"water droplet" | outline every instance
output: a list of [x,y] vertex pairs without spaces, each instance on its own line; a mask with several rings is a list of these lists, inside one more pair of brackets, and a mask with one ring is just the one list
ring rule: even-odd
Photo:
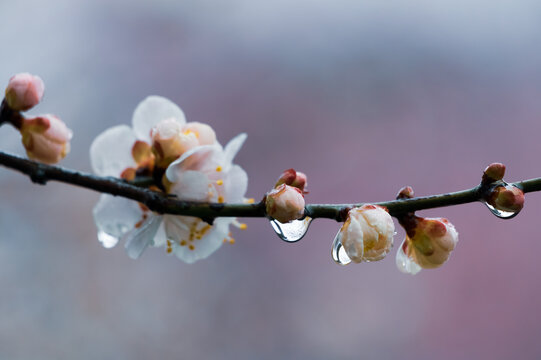
[[514,212],[499,210],[490,204],[486,202],[484,202],[484,203],[492,213],[493,214],[498,217],[504,219],[510,219],[518,215],[519,211]]
[[270,221],[271,225],[278,236],[283,240],[287,242],[295,242],[300,240],[306,233],[312,220],[313,219],[307,216],[303,219],[297,220],[287,223],[282,223],[274,219]]
[[341,232],[339,231],[336,236],[333,242],[332,247],[332,252],[331,252],[333,260],[338,264],[341,265],[346,265],[352,262],[351,261],[351,260],[347,254],[341,242]]
[[[483,202],[494,215],[500,218],[505,219],[510,219],[514,217],[519,213],[522,208],[522,204],[524,200],[522,191],[513,186],[501,181],[501,185],[499,185],[493,188],[490,193]],[[504,193],[511,194],[511,196],[515,195],[517,192],[522,195],[522,202],[519,208],[515,211],[505,210],[496,207],[497,200],[488,200],[492,197],[496,196],[500,193]],[[518,195],[517,198],[521,198]],[[505,200],[508,201],[507,197]]]
[[115,246],[118,242],[119,238],[116,237],[105,232],[106,231],[99,230],[97,235],[98,239],[104,248],[111,248]]

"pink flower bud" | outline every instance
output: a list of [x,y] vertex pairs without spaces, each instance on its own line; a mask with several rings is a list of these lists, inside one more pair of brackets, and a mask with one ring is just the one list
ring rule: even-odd
[[[397,255],[397,264],[400,270],[404,272],[408,272],[413,274],[420,270],[419,268],[435,268],[439,267],[445,263],[454,249],[458,241],[458,233],[453,225],[446,218],[424,218],[415,216],[408,219],[405,227],[407,235]],[[412,266],[409,262],[413,262],[420,267]]]
[[289,185],[297,188],[304,192],[304,189],[307,185],[307,177],[304,173],[295,171],[294,169],[289,169],[284,171],[278,179],[275,185],[275,188],[283,184]]
[[486,202],[491,205],[497,210],[516,213],[520,211],[523,207],[525,198],[522,190],[514,186],[510,185],[503,185],[494,187],[488,196]]
[[278,187],[270,191],[266,196],[266,211],[268,215],[282,223],[286,223],[304,217],[304,209],[305,203],[304,198],[300,189],[283,184]]
[[395,233],[395,229],[393,221],[386,209],[380,206],[367,204],[360,207],[351,209],[348,214],[348,218],[343,225],[340,231],[340,240],[349,258],[353,261],[357,263],[364,261],[375,261],[383,259],[390,250],[393,244],[393,237]]
[[492,163],[485,169],[483,175],[482,179],[482,183],[491,183],[497,181],[502,180],[504,176],[506,167],[503,164],[499,163]]
[[70,150],[70,146],[69,142],[72,136],[72,131],[59,119],[53,115],[43,115],[33,118],[24,118],[21,127],[20,131],[22,135],[22,141],[29,158],[40,161],[44,163],[53,164],[58,162],[65,157]]
[[44,84],[40,77],[32,75],[28,73],[21,73],[12,77],[9,82],[5,92],[5,97],[7,105],[12,109],[18,111],[24,111],[28,110],[36,105],[40,102],[44,92]]
[[156,154],[156,165],[159,167],[165,168],[173,161],[185,152],[199,145],[199,144],[196,134],[192,132],[182,132],[182,125],[173,118],[169,118],[161,121],[151,130],[152,146]]
[[194,133],[197,139],[198,139],[199,145],[213,145],[216,141],[216,135],[214,131],[211,126],[202,123],[196,122],[189,122],[184,126],[183,131],[185,134]]

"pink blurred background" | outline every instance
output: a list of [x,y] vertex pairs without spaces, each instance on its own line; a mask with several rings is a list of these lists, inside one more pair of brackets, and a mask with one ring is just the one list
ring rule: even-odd
[[[143,1],[5,0],[0,2],[0,79],[4,85],[13,73],[27,71],[41,75],[47,86],[44,102],[33,113],[55,112],[75,131],[71,153],[61,165],[90,172],[88,149],[94,137],[110,126],[128,123],[136,104],[150,93],[169,97],[183,107],[189,120],[210,123],[223,144],[239,132],[248,132],[249,138],[236,160],[250,175],[248,196],[260,198],[284,169],[294,167],[309,174],[309,203],[373,202],[392,199],[400,187],[411,184],[420,196],[476,186],[485,166],[494,161],[506,163],[509,181],[540,176],[541,86],[541,3],[537,1],[336,1],[175,1],[171,0]],[[329,220],[317,220],[300,243],[287,244],[277,239],[265,219],[247,219],[248,230],[235,232],[236,245],[226,245],[208,259],[189,266],[164,254],[163,249],[150,249],[137,262],[128,258],[121,246],[105,251],[97,241],[91,211],[100,194],[54,182],[41,188],[19,173],[0,168],[0,359],[167,359],[397,359],[540,359],[541,291],[539,276],[541,194],[528,194],[524,211],[512,221],[498,220],[480,203],[419,212],[423,215],[448,217],[461,232],[458,246],[446,266],[411,277],[397,272],[393,253],[382,262],[341,267],[331,262],[330,246],[339,224]],[[1,150],[22,154],[19,135],[9,127],[0,128]],[[394,244],[398,245],[405,234],[400,229]]]

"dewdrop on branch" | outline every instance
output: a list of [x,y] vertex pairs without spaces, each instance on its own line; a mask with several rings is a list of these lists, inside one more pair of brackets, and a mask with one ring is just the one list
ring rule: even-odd
[[490,211],[499,218],[508,219],[515,217],[523,208],[525,199],[523,191],[514,185],[510,185],[503,180],[503,177],[505,173],[505,166],[500,163],[492,163],[484,171],[481,184],[481,190],[483,193],[483,201]]
[[[453,225],[446,218],[425,218],[416,216],[413,212],[398,217],[399,221],[406,231],[406,237],[397,252],[396,259],[396,265],[401,272],[408,273],[414,275],[419,272],[422,268],[428,269],[437,268],[445,263],[454,249],[458,241],[458,233]],[[405,199],[413,197],[413,189],[410,187],[404,187],[398,194],[397,199]]]
[[42,99],[44,92],[44,83],[40,77],[26,73],[25,72],[12,76],[5,91],[5,99],[7,104],[12,110],[19,111],[25,111],[30,109],[37,105]]
[[368,204],[349,210],[346,220],[334,239],[332,247],[332,258],[337,264],[346,265],[352,261],[356,263],[376,261],[383,259],[391,249],[395,232],[393,220],[385,208],[375,205]]
[[286,242],[296,242],[303,238],[311,224],[312,218],[305,214],[305,208],[304,194],[308,193],[304,190],[307,184],[307,178],[304,173],[298,172],[293,169],[288,169],[281,174],[272,190],[266,194],[265,203],[267,216],[271,217],[270,223],[273,229],[280,239]]

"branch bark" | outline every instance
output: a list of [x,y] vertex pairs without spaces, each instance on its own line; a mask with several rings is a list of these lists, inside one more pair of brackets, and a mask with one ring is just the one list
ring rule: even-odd
[[[118,178],[97,176],[56,166],[48,165],[3,152],[0,152],[0,164],[29,176],[32,182],[43,185],[50,181],[57,181],[85,188],[99,192],[127,198],[144,204],[153,211],[164,214],[194,216],[210,222],[217,217],[266,217],[265,206],[263,202],[252,204],[197,203],[178,200],[174,197],[130,183]],[[484,188],[477,186],[470,189],[451,193],[374,203],[386,207],[391,215],[396,217],[406,213],[421,210],[462,204],[480,201],[484,193]],[[327,218],[339,221],[344,221],[349,209],[364,204],[307,204],[305,210],[306,215],[315,218]],[[525,192],[541,191],[541,177],[510,184],[520,188]]]

